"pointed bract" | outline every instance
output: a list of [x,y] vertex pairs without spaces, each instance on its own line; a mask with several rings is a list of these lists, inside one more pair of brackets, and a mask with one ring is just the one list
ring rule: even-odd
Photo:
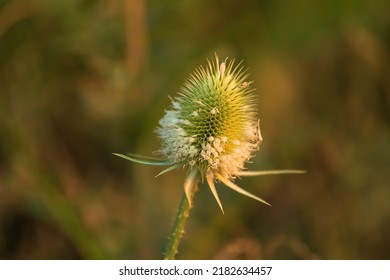
[[195,192],[197,188],[199,179],[199,174],[197,169],[190,169],[185,180],[184,185],[184,191],[185,193],[190,206],[192,207],[192,201],[193,195]]
[[232,189],[239,193],[240,193],[246,196],[254,199],[267,205],[271,206],[271,204],[270,204],[264,200],[248,192],[235,184],[231,181],[225,178],[219,174],[216,174],[217,179],[218,179],[227,186]]
[[133,162],[147,165],[158,166],[167,166],[173,164],[169,162],[159,159],[148,157],[140,155],[132,154],[126,155],[117,153],[113,153],[113,155],[117,156],[122,158]]
[[241,171],[236,173],[237,176],[248,176],[246,177],[253,176],[257,176],[272,175],[291,174],[302,174],[307,172],[303,170],[266,170],[264,171]]
[[214,178],[210,176],[206,176],[206,179],[210,189],[221,210],[224,213],[223,207],[218,195],[218,193],[217,193],[214,181]]
[[178,164],[175,164],[165,169],[156,175],[155,178],[156,178],[175,169],[179,168],[182,165]]

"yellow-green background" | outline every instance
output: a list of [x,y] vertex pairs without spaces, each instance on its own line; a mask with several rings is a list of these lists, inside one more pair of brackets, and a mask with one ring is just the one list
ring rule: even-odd
[[113,156],[112,152],[130,152],[151,155],[159,146],[154,130],[166,107],[190,72],[216,53],[243,61],[250,71],[258,99],[264,142],[249,168],[255,170],[295,168],[308,170],[308,174],[237,179],[239,185],[270,202],[274,207],[266,206],[219,185],[218,189],[226,214],[222,214],[206,185],[199,189],[179,254],[179,259],[243,259],[252,258],[275,259],[389,259],[390,255],[390,3],[386,0],[269,1],[243,0],[239,1],[107,0],[0,0],[0,259],[160,259],[180,199],[185,170],[179,170],[154,179],[160,168],[134,164]]

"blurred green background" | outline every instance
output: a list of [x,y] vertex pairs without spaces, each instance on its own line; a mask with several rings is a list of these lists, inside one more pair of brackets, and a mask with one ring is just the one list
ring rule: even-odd
[[190,73],[216,53],[241,60],[250,71],[258,97],[264,143],[248,168],[255,170],[296,168],[308,170],[308,174],[247,178],[237,181],[239,185],[270,202],[274,207],[266,206],[219,185],[218,189],[226,214],[222,214],[206,185],[199,188],[178,259],[390,259],[390,2],[386,0],[271,1],[259,0],[223,1],[194,0],[190,1],[156,0],[0,0],[0,259],[159,259],[171,227],[180,198],[185,170],[179,170],[154,179],[160,168],[133,164],[113,156],[112,152],[152,155],[159,146],[154,130],[170,101]]

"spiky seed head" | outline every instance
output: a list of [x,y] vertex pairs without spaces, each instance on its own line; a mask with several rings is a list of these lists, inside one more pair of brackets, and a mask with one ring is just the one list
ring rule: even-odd
[[252,156],[254,151],[258,149],[262,139],[260,131],[260,124],[256,112],[255,97],[246,73],[241,65],[234,65],[234,60],[229,60],[220,61],[217,56],[209,62],[206,68],[200,67],[196,69],[186,81],[179,92],[178,96],[173,99],[170,109],[166,111],[156,130],[161,142],[159,153],[165,158],[163,160],[132,154],[126,155],[114,153],[116,155],[130,161],[149,165],[170,166],[157,175],[161,175],[179,167],[189,167],[187,176],[184,185],[184,191],[190,205],[192,204],[192,197],[196,190],[199,178],[205,178],[213,195],[223,212],[223,207],[218,195],[214,182],[219,181],[234,191],[268,205],[269,203],[241,188],[233,182],[236,176],[256,176],[276,174],[300,174],[306,171],[298,170],[243,171],[244,165]]
[[213,60],[209,61],[206,68],[201,66],[194,71],[181,88],[177,97],[173,99],[170,107],[160,121],[156,131],[161,141],[161,147],[159,151],[171,164],[178,164],[199,170],[203,178],[207,176],[211,181],[218,175],[227,180],[233,179],[239,171],[243,169],[245,162],[251,158],[254,151],[258,149],[261,139],[256,108],[255,98],[251,84],[247,79],[247,73],[240,64],[235,65],[233,60],[226,60],[220,61],[216,55]]

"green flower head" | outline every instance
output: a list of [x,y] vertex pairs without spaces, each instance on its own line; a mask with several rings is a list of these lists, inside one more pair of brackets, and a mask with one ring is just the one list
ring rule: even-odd
[[162,142],[162,146],[159,152],[168,160],[174,164],[179,163],[184,166],[198,169],[202,176],[214,177],[218,174],[228,179],[234,178],[236,173],[242,170],[244,164],[252,155],[253,151],[258,149],[261,139],[255,107],[253,91],[242,68],[234,67],[234,61],[230,61],[226,66],[226,60],[220,63],[217,56],[214,61],[209,61],[207,69],[200,67],[191,75],[179,92],[179,96],[172,101],[172,108],[166,111],[164,116],[160,121],[159,126],[156,130],[158,135]]
[[156,132],[161,142],[161,147],[158,151],[164,160],[155,160],[133,155],[128,156],[115,154],[129,160],[145,164],[160,165],[167,165],[171,166],[159,174],[160,175],[179,167],[187,167],[189,172],[184,187],[190,205],[194,186],[193,181],[198,178],[205,178],[214,196],[222,211],[223,209],[215,187],[215,180],[219,181],[236,191],[247,196],[267,204],[264,200],[242,189],[233,182],[237,176],[250,176],[281,173],[302,173],[294,170],[252,172],[244,171],[244,165],[259,148],[262,138],[260,131],[260,122],[257,115],[254,90],[251,86],[252,81],[247,81],[248,75],[239,62],[236,66],[233,59],[220,61],[216,55],[213,60],[209,61],[206,68],[201,66],[195,70],[185,82],[169,108],[159,122]]

